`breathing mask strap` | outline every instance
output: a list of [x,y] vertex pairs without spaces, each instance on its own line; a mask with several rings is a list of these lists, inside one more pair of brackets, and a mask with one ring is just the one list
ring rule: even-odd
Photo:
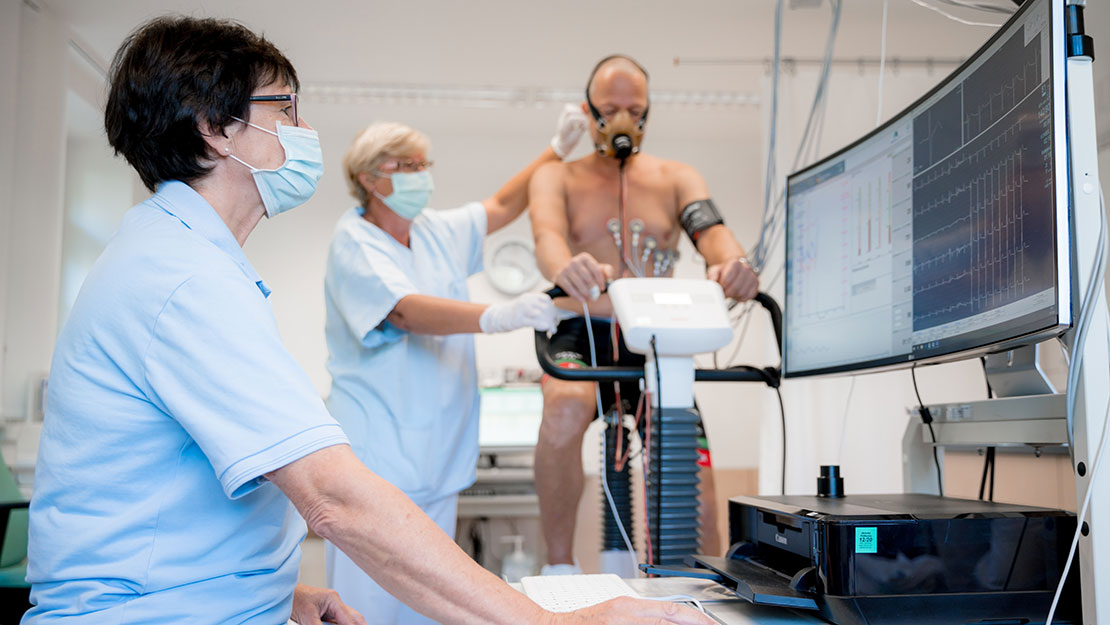
[[587,87],[585,94],[587,104],[591,115],[597,124],[599,129],[603,129],[605,126],[605,122],[604,118],[592,102],[589,93],[589,88]]

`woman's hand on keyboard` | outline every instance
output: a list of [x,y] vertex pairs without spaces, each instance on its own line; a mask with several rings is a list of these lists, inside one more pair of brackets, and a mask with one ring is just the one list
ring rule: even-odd
[[662,602],[621,597],[594,606],[559,616],[566,620],[558,620],[559,625],[599,624],[604,625],[663,625],[667,624],[686,625],[717,625],[713,619],[693,609],[669,602]]

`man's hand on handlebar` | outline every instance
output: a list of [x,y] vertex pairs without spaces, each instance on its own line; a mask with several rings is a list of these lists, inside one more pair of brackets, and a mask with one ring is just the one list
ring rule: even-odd
[[710,280],[720,284],[726,298],[730,298],[740,301],[747,301],[752,299],[757,295],[759,288],[759,279],[746,258],[739,257],[708,267],[706,277]]
[[582,252],[572,258],[555,276],[554,282],[565,290],[570,297],[582,302],[595,301],[605,289],[608,280],[614,277],[614,269],[611,265],[599,263],[593,256],[586,252]]

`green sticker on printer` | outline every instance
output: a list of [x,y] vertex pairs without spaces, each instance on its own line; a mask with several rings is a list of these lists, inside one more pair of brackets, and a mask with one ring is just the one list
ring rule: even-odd
[[855,527],[855,553],[872,554],[877,553],[877,527]]

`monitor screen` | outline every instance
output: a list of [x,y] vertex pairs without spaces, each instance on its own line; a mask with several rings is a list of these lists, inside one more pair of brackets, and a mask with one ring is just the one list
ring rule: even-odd
[[897,366],[962,357],[1043,339],[1063,331],[1071,320],[1066,148],[1064,120],[1062,2],[1035,0],[1026,3],[973,57],[929,93],[881,127],[836,154],[787,178],[787,204],[784,374],[792,376]]
[[535,446],[542,417],[543,398],[540,385],[480,388],[479,446],[484,449],[506,448],[515,449],[531,448]]

